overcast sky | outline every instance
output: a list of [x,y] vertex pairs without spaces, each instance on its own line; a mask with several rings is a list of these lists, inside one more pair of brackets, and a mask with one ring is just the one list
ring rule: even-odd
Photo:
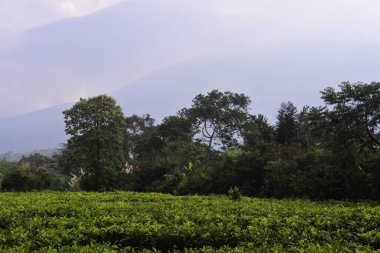
[[19,32],[33,27],[64,18],[86,15],[121,1],[123,0],[0,0],[0,31],[7,32]]
[[[0,0],[0,117],[16,115],[67,102],[77,101],[78,97],[111,92],[175,64],[203,58],[208,60],[230,58],[234,55],[250,59],[251,64],[263,69],[264,77],[256,78],[247,74],[246,78],[252,78],[252,82],[273,85],[272,90],[278,88],[275,76],[286,76],[282,85],[299,89],[300,93],[293,96],[300,97],[309,92],[343,81],[376,81],[380,72],[380,0],[174,0]],[[302,88],[302,82],[309,77],[317,87]],[[273,99],[278,104],[287,99],[279,95]],[[238,60],[234,59],[234,68],[240,70]],[[282,64],[288,60],[298,63]],[[306,72],[303,67],[309,66]]]

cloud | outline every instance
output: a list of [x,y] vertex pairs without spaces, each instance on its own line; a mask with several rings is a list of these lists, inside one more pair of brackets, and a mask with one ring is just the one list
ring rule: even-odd
[[124,0],[83,0],[79,1],[59,0],[2,0],[0,3],[0,31],[15,32],[19,32],[37,26],[64,18],[76,16],[81,16],[89,14],[122,1]]
[[64,1],[59,5],[61,6],[59,6],[61,10],[65,13],[71,13],[75,12],[76,8],[75,4],[73,2],[69,1]]
[[[6,34],[2,34],[2,30],[19,31],[65,17],[83,16],[114,4],[122,0],[0,0],[0,85],[2,89],[0,96],[0,117],[64,102],[77,100],[80,96],[84,97],[109,92],[132,82],[171,63],[202,57],[227,61],[231,55],[242,55],[246,58],[258,59],[255,67],[259,70],[267,66],[269,70],[262,74],[272,78],[292,76],[293,80],[288,82],[277,79],[272,84],[291,85],[302,78],[310,86],[309,78],[323,85],[331,85],[343,80],[376,80],[379,60],[380,33],[376,32],[380,26],[380,0],[365,0],[365,4],[355,0],[323,0],[319,1],[303,0],[166,0],[138,0],[129,5],[122,5],[94,16],[73,20],[58,27],[54,25],[25,33],[20,44],[8,42],[16,50],[6,54],[10,57],[1,59]],[[254,64],[238,65],[243,70]],[[309,66],[310,72],[302,70],[301,66]],[[221,73],[228,73],[229,68],[225,67]],[[236,83],[244,81],[237,75]],[[322,68],[330,63],[331,69]],[[12,65],[12,60],[22,67]],[[19,95],[20,90],[24,91],[23,95]],[[9,110],[9,104],[15,105]],[[297,63],[289,64],[292,60]]]

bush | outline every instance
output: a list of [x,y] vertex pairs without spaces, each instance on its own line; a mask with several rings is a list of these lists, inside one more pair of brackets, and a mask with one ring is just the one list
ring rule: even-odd
[[33,179],[32,174],[28,171],[21,169],[17,169],[15,170],[10,172],[4,175],[1,186],[2,191],[28,191],[32,189],[33,187]]
[[241,197],[241,193],[239,187],[235,186],[234,187],[230,187],[230,189],[228,191],[228,195],[230,199],[235,201],[240,199]]
[[66,178],[55,174],[48,171],[44,169],[40,169],[33,171],[20,168],[10,171],[4,174],[1,185],[1,191],[18,191],[45,190],[47,189],[52,190],[65,190],[66,186]]

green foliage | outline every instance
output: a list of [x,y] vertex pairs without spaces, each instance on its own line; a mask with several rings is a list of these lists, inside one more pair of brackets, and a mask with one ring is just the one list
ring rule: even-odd
[[[192,107],[181,110],[178,115],[166,117],[160,124],[154,126],[154,120],[148,115],[133,115],[121,120],[122,113],[111,98],[104,96],[81,101],[71,109],[65,112],[66,117],[67,131],[72,136],[60,158],[61,167],[66,175],[77,174],[82,167],[84,173],[72,183],[78,191],[77,182],[85,190],[100,190],[119,189],[139,191],[161,192],[177,194],[207,194],[214,193],[225,194],[231,186],[237,186],[246,196],[283,197],[296,197],[318,199],[379,199],[380,193],[379,151],[377,141],[379,134],[379,84],[342,83],[337,91],[329,87],[322,92],[322,97],[328,107],[304,107],[299,113],[292,102],[283,103],[278,112],[276,126],[271,126],[263,115],[249,115],[248,108],[251,99],[243,94],[213,90],[205,95],[199,94],[193,100]],[[120,140],[123,140],[123,151],[128,163],[124,170],[121,161]],[[43,169],[40,173],[40,185],[44,185],[44,176]],[[31,162],[38,163],[38,157],[31,157]],[[30,163],[23,162],[25,168]]]
[[28,156],[24,156],[18,161],[17,165],[22,168],[34,171],[43,170],[47,170],[53,172],[57,172],[58,170],[58,161],[56,156],[52,157],[50,157],[37,153],[35,153]]
[[[353,141],[358,145],[363,145],[373,147],[380,147],[380,82],[373,82],[369,84],[359,83],[352,84],[348,82],[344,82],[339,86],[340,92],[330,87],[322,91],[322,98],[327,105],[333,105],[333,110],[327,113],[332,126],[345,126],[347,135],[345,139],[347,143]],[[340,131],[343,128],[339,128]]]
[[231,185],[237,186],[247,195],[254,196],[252,195],[259,196],[261,193],[261,186],[263,185],[264,175],[265,160],[261,157],[259,152],[254,152],[237,149],[227,150],[224,154],[219,157],[219,161],[214,163],[211,168],[209,173],[211,178],[209,184],[209,191],[212,193],[225,194],[229,189]]
[[28,191],[33,189],[33,176],[31,172],[23,169],[16,169],[9,172],[3,176],[3,181],[2,179],[1,187],[2,191]]
[[251,116],[244,126],[242,134],[244,141],[244,146],[246,149],[250,149],[254,148],[258,145],[265,143],[272,143],[275,139],[276,133],[274,127],[269,124],[267,118],[260,114],[256,116]]
[[[61,174],[58,168],[58,160],[57,156],[50,157],[37,153],[35,153],[28,156],[23,156],[17,164],[17,168],[25,171],[20,174],[25,174],[30,176],[30,185],[26,188],[34,190],[44,190],[48,189],[53,190],[65,190],[66,188],[67,177]],[[8,170],[10,175],[16,171],[14,170],[12,171]],[[12,190],[17,190],[16,188]]]
[[166,142],[178,141],[187,142],[191,142],[194,135],[194,133],[191,122],[187,119],[176,116],[170,116],[165,118],[164,118],[162,122],[158,127],[158,134],[163,141]]
[[291,103],[290,101],[286,103],[282,103],[280,109],[278,110],[276,128],[277,139],[277,143],[282,144],[290,144],[294,142],[296,137],[298,133],[297,109],[292,102]]
[[20,191],[43,190],[59,190],[61,191],[66,189],[66,182],[68,180],[64,177],[55,173],[49,171],[43,168],[33,170],[21,168],[16,168],[4,173],[3,178],[1,184],[1,191]]
[[3,172],[5,172],[9,170],[17,168],[17,163],[14,162],[0,161],[0,173]]
[[240,200],[241,197],[241,193],[239,187],[235,186],[234,187],[230,187],[230,189],[228,191],[228,196],[230,199],[235,201]]
[[380,248],[379,240],[380,208],[377,202],[354,203],[346,202],[315,202],[303,200],[286,200],[262,199],[242,197],[239,201],[231,201],[225,196],[209,196],[205,197],[195,196],[176,197],[169,195],[148,193],[143,194],[122,192],[94,193],[63,193],[44,192],[40,193],[0,193],[0,251],[5,252],[243,252],[374,252]]
[[126,126],[125,125],[124,148],[124,152],[126,158],[129,162],[147,160],[151,159],[152,152],[161,147],[161,141],[157,137],[156,132],[156,128],[154,125],[155,120],[150,117],[150,115],[144,115],[140,116],[136,115],[132,115],[132,116],[125,118]]
[[63,151],[63,155],[72,158],[68,160],[72,167],[77,169],[82,168],[85,173],[80,182],[82,189],[96,191],[109,190],[115,187],[115,182],[118,175],[125,163],[123,151],[123,144],[125,125],[123,112],[114,99],[105,95],[99,96],[87,99],[82,99],[69,110],[64,111],[65,121],[66,127],[65,131],[70,137],[66,147],[67,149]]
[[243,94],[227,92],[221,92],[217,90],[213,90],[206,95],[200,94],[193,99],[193,104],[191,108],[184,108],[178,114],[192,122],[197,132],[201,137],[200,141],[202,141],[206,143],[210,149],[219,146],[224,149],[236,146],[238,143],[237,137],[241,136],[242,127],[249,118],[248,107],[251,101],[249,97]]

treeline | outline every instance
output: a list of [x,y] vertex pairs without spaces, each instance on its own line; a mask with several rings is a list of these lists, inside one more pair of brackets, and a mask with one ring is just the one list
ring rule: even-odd
[[278,111],[276,125],[271,125],[264,115],[252,115],[248,112],[251,101],[247,95],[215,90],[195,96],[191,107],[180,110],[177,115],[167,116],[159,125],[148,115],[135,115],[125,118],[120,108],[112,98],[105,95],[82,100],[65,112],[66,133],[71,136],[61,155],[57,157],[57,171],[71,178],[67,185],[68,189],[99,191],[118,189],[136,191],[151,191],[178,194],[225,194],[230,187],[238,186],[243,195],[280,198],[287,197],[298,197],[316,199],[380,199],[380,83],[351,83],[345,82],[340,85],[338,90],[327,88],[321,92],[325,106],[296,108],[292,102],[282,103]]
[[54,190],[59,191],[67,189],[67,184],[69,177],[62,174],[59,168],[57,155],[50,157],[37,153],[24,156],[17,162],[0,161],[0,174],[1,190],[6,191],[23,191]]

